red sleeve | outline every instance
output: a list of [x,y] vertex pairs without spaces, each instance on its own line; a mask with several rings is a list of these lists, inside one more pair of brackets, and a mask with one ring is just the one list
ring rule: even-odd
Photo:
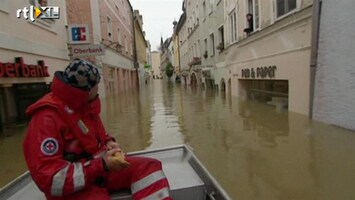
[[88,185],[92,183],[105,173],[104,167],[101,158],[95,159],[85,163],[74,163],[64,160],[63,155],[63,142],[62,134],[67,126],[55,111],[51,109],[46,109],[36,113],[32,118],[27,131],[23,146],[24,148],[24,154],[30,174],[37,185],[44,193],[54,196],[61,196],[75,192],[84,188]]
[[105,146],[106,145],[108,141],[113,140],[111,141],[116,141],[115,138],[108,133],[106,131],[100,117],[98,115],[99,127],[100,132],[99,130],[100,137],[104,142]]

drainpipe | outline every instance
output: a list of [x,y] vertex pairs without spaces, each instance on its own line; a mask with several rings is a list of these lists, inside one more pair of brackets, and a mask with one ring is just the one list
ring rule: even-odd
[[310,70],[310,100],[309,105],[310,103],[309,116],[311,120],[313,117],[313,107],[315,83],[316,74],[317,62],[318,54],[319,34],[319,30],[322,0],[314,0],[313,3],[312,25],[311,45],[311,49]]

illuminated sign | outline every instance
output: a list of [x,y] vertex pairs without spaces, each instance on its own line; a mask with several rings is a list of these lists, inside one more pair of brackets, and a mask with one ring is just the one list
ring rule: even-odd
[[89,33],[89,26],[87,25],[69,25],[69,43],[72,44],[83,44],[88,43],[90,42]]
[[23,58],[21,57],[16,57],[15,59],[15,63],[4,63],[0,62],[0,77],[49,77],[48,68],[45,64],[43,60],[39,60],[37,65],[30,65],[24,64]]

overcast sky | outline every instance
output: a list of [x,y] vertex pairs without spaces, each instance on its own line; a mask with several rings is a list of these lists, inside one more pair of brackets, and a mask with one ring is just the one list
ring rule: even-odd
[[140,13],[143,17],[143,29],[146,33],[146,40],[149,40],[151,45],[151,50],[157,50],[157,48],[160,44],[160,39],[162,35],[164,40],[172,35],[173,31],[173,24],[174,18],[177,22],[182,12],[182,4],[183,0],[130,0],[133,9],[138,9]]

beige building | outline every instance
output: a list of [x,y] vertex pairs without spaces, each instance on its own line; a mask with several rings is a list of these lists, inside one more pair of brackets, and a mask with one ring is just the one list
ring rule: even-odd
[[136,58],[138,66],[137,66],[139,70],[139,81],[140,85],[143,85],[145,81],[149,79],[149,73],[146,73],[144,66],[148,63],[147,56],[147,49],[148,47],[147,42],[145,39],[145,34],[143,30],[143,19],[142,15],[140,15],[138,10],[134,10],[134,32],[135,38]]
[[172,56],[172,64],[174,67],[175,72],[175,76],[176,76],[180,77],[181,73],[180,59],[179,54],[180,54],[179,43],[179,37],[177,33],[176,35],[177,22],[174,21],[174,33],[172,39],[172,52],[171,50]]
[[25,111],[28,106],[49,91],[49,85],[52,80],[54,72],[58,70],[62,70],[68,65],[69,61],[67,46],[67,31],[65,27],[66,23],[66,1],[55,1],[48,5],[58,7],[59,11],[56,13],[59,18],[49,19],[36,18],[33,13],[34,8],[39,6],[38,1],[32,1],[32,5],[27,1],[22,1],[2,0],[0,3],[0,98],[0,132],[9,128],[15,123],[26,120]]
[[189,67],[188,62],[189,62],[188,57],[188,40],[187,35],[188,37],[186,18],[187,15],[186,10],[186,1],[184,0],[182,3],[182,10],[183,12],[180,17],[179,20],[174,28],[174,36],[175,34],[174,47],[175,51],[179,61],[179,65],[178,70],[180,78],[181,83],[186,85],[188,80],[189,71]]
[[[225,1],[226,5],[226,14],[225,18],[228,25],[226,41],[227,50],[226,61],[226,66],[229,67],[232,78],[232,95],[246,99],[255,99],[275,106],[279,109],[287,109],[291,111],[308,115],[310,108],[310,57],[312,10],[312,0],[281,0],[273,1],[251,0]],[[246,16],[249,13],[252,17],[251,21],[247,21]]]
[[[69,26],[82,25],[88,27],[88,31],[85,33],[88,38],[86,44],[95,45],[105,45],[105,51],[104,55],[85,56],[83,57],[89,59],[102,69],[103,75],[103,82],[100,83],[100,92],[102,97],[112,94],[132,89],[137,87],[138,81],[137,70],[134,65],[133,46],[134,37],[133,30],[133,10],[128,0],[119,1],[79,0],[67,0],[68,24]],[[72,43],[71,46],[72,49],[80,44]]]
[[160,70],[160,62],[161,64],[160,57],[160,52],[158,51],[153,51],[152,53],[151,51],[151,56],[152,64],[151,62],[152,68],[152,74],[153,78],[163,77],[162,76],[162,74]]

